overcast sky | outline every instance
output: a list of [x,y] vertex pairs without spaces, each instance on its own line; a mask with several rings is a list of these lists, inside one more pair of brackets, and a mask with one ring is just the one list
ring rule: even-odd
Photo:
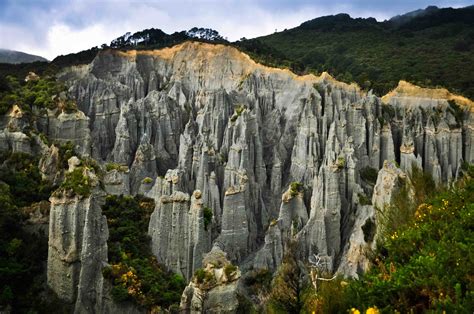
[[443,7],[461,7],[474,4],[474,0],[434,0],[430,1],[420,0],[347,0],[343,1],[333,0],[245,0],[241,1],[233,0],[94,0],[0,0],[0,48],[18,50],[52,59],[58,55],[79,51],[108,42],[128,31],[133,32],[148,28],[159,28],[168,33],[198,27],[207,27],[215,29],[230,40],[236,40],[242,37],[250,38],[297,26],[306,20],[325,15],[340,13],[348,13],[354,17],[374,17],[381,21],[395,15],[432,5]]

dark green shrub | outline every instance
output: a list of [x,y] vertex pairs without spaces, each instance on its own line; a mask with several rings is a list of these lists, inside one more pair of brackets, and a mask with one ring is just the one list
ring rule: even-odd
[[374,239],[376,232],[376,226],[375,222],[371,219],[368,219],[362,227],[363,232],[364,236],[364,241],[367,243],[371,243]]
[[[30,202],[31,195],[20,200],[11,193],[16,187],[12,188],[0,179],[0,279],[0,309],[9,306],[17,313],[41,312],[56,300],[52,298],[45,300],[41,297],[45,292],[45,275],[44,263],[47,259],[48,241],[44,234],[40,233],[29,233],[22,229],[26,218],[20,211],[18,205],[22,206]],[[17,168],[11,168],[12,171],[23,171],[21,167]],[[37,193],[32,189],[32,194]]]
[[111,294],[114,301],[118,302],[122,302],[126,301],[131,300],[131,298],[127,291],[126,287],[125,287],[121,285],[114,285],[111,290]]
[[282,263],[279,267],[272,282],[272,287],[270,292],[268,305],[270,310],[277,311],[277,313],[299,313],[304,307],[303,292],[310,284],[308,278],[305,274],[307,273],[305,266],[300,263],[297,254],[297,247],[296,242],[289,242],[287,245],[287,250],[283,257]]
[[[16,103],[24,112],[31,112],[32,107],[45,108],[52,109],[57,108],[60,103],[58,97],[54,97],[67,90],[63,83],[56,81],[55,77],[46,76],[37,80],[32,80],[20,83],[17,79],[11,76],[8,76],[3,82],[4,87],[0,93],[0,114],[4,114]],[[66,109],[71,109],[70,100],[65,102],[66,106]]]
[[197,269],[194,274],[195,279],[198,284],[203,284],[206,277],[206,272],[205,270],[201,268],[202,269]]
[[341,156],[337,158],[336,165],[339,170],[342,170],[345,166],[346,162],[345,157]]
[[14,153],[3,156],[4,165],[0,167],[0,181],[7,183],[16,205],[20,207],[29,205],[34,202],[38,202],[42,200],[47,200],[51,194],[53,188],[50,183],[42,179],[38,166],[38,158],[32,156],[24,153]]
[[234,271],[235,272],[237,270],[237,266],[230,264],[228,264],[224,266],[224,272],[227,278],[231,278],[230,277]]
[[370,167],[367,166],[367,167],[362,168],[360,172],[361,179],[370,184],[375,185],[376,181],[377,181],[378,173],[377,169]]
[[68,169],[68,160],[72,157],[77,155],[74,148],[74,144],[69,141],[64,143],[58,144],[54,144],[58,147],[59,153],[59,157],[60,163],[59,161],[60,166],[64,169]]
[[147,233],[150,216],[155,206],[154,200],[141,196],[116,196],[108,195],[102,211],[107,218],[109,231],[108,248],[108,256],[111,266],[103,269],[104,278],[110,280],[116,292],[112,295],[116,301],[131,300],[149,309],[158,306],[165,308],[179,303],[182,292],[186,284],[184,278],[167,270],[164,266],[159,264],[151,252],[150,245],[150,239]]
[[370,198],[369,198],[364,194],[359,193],[358,196],[359,200],[359,204],[362,205],[372,205],[372,202]]
[[203,211],[204,227],[207,232],[209,224],[212,222],[213,215],[213,213],[212,209],[208,208],[209,207],[204,207]]
[[426,200],[442,190],[442,187],[436,187],[435,183],[430,174],[425,172],[417,167],[416,165],[412,165],[412,171],[409,175],[409,180],[411,187],[403,180],[399,182],[400,188],[394,195],[392,202],[392,204],[383,209],[379,209],[377,214],[382,238],[388,236],[408,223],[413,220],[415,212],[418,206]]

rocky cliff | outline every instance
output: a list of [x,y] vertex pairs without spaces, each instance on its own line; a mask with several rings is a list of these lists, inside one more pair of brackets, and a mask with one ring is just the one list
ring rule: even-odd
[[[233,262],[239,263],[264,246],[264,238],[272,219],[277,219],[282,241],[291,234],[299,238],[306,254],[317,253],[331,258],[331,269],[337,269],[353,230],[360,194],[372,197],[372,188],[361,180],[361,168],[381,169],[385,160],[398,162],[403,171],[408,171],[414,163],[432,173],[437,182],[446,182],[454,179],[463,161],[472,162],[474,158],[472,130],[472,102],[444,91],[421,89],[402,82],[398,88],[382,99],[362,91],[356,86],[337,82],[327,74],[320,76],[297,76],[286,70],[270,68],[258,64],[232,47],[188,42],[171,48],[152,51],[104,51],[89,65],[69,69],[60,77],[70,86],[69,90],[88,119],[89,128],[81,131],[91,134],[72,137],[94,158],[101,161],[123,163],[130,167],[130,190],[132,194],[141,191],[155,198],[158,205],[149,226],[155,253],[160,260],[187,278],[200,266],[203,255],[212,245],[220,247]],[[208,230],[204,230],[199,214],[200,207],[209,207],[214,214]],[[301,183],[301,189],[295,196],[281,197],[293,182]],[[154,182],[147,188],[144,178],[151,178]]]
[[[54,140],[73,142],[80,156],[91,157],[99,162],[121,164],[123,168],[107,171],[103,180],[105,190],[113,194],[144,194],[155,199],[156,205],[149,227],[153,252],[158,260],[190,280],[196,269],[203,267],[203,256],[212,249],[223,251],[232,263],[273,270],[279,266],[288,238],[298,239],[302,261],[316,254],[325,260],[327,269],[354,276],[366,267],[362,255],[364,247],[372,245],[373,239],[364,238],[362,227],[376,222],[373,206],[363,200],[372,200],[379,207],[391,196],[383,195],[394,181],[388,177],[393,173],[410,172],[413,164],[430,172],[438,183],[449,182],[457,177],[463,162],[474,162],[474,102],[444,91],[422,89],[402,82],[396,90],[382,98],[335,80],[329,74],[298,76],[289,71],[261,66],[233,47],[190,42],[175,47],[150,51],[102,51],[91,64],[67,69],[60,76],[76,101],[79,111],[70,114],[50,112],[37,120],[36,127]],[[64,269],[64,274],[71,273],[68,286],[77,285],[80,275],[77,265],[81,250],[77,243],[88,240],[84,222],[74,224],[84,234],[73,241],[68,234],[52,242],[50,249],[60,252],[48,268]],[[12,112],[0,122],[0,148],[18,151],[47,151],[34,136],[21,131],[21,114]],[[59,206],[61,199],[52,199],[50,237],[75,221],[56,218],[73,212],[92,213],[100,220],[100,212],[78,200]],[[377,181],[371,180],[363,174],[383,169]],[[65,260],[61,256],[69,251],[77,253],[75,258]],[[68,298],[74,298],[77,292],[69,287]],[[57,274],[51,273],[51,286],[55,285]]]
[[[150,226],[156,255],[163,262],[188,278],[212,244],[226,252],[231,260],[238,263],[264,246],[265,235],[272,219],[277,219],[282,241],[291,233],[299,238],[306,254],[317,253],[331,258],[331,269],[336,269],[352,234],[360,195],[372,196],[372,187],[364,183],[360,174],[363,168],[381,169],[385,160],[398,162],[403,171],[409,171],[414,163],[432,173],[437,182],[446,182],[455,178],[463,161],[472,162],[474,158],[472,130],[472,102],[444,91],[422,89],[402,82],[398,88],[382,99],[362,91],[356,86],[337,82],[327,74],[320,76],[297,76],[288,71],[261,66],[232,47],[189,42],[172,48],[153,51],[104,51],[89,65],[70,69],[62,74],[79,106],[89,119],[90,145],[85,135],[81,146],[90,148],[90,155],[97,160],[127,164],[130,168],[130,193],[142,191],[155,198],[158,205]],[[201,232],[193,217],[196,200],[191,200],[192,193],[200,195],[200,203],[214,211],[209,232]],[[301,190],[293,200],[281,196],[293,181],[301,184]],[[154,180],[152,187],[143,187],[145,177]]]

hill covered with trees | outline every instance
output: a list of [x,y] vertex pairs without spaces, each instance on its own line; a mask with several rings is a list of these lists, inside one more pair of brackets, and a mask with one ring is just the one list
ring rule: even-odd
[[321,17],[303,23],[295,28],[250,40],[242,40],[236,43],[240,47],[262,62],[277,66],[286,66],[299,73],[327,71],[340,80],[348,82],[356,82],[365,89],[372,89],[379,95],[385,94],[396,86],[399,80],[406,80],[416,84],[429,87],[441,86],[474,99],[474,84],[472,84],[472,74],[474,70],[474,6],[459,9],[430,7],[393,18],[380,23],[373,18],[352,18],[346,14]]

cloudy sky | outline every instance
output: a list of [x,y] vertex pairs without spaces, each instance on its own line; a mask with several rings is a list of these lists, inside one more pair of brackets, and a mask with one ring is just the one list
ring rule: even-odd
[[147,28],[160,28],[168,33],[189,29],[195,26],[214,28],[230,40],[236,40],[242,37],[250,38],[297,26],[307,20],[320,16],[345,12],[354,17],[374,17],[381,21],[395,15],[432,5],[443,7],[461,7],[474,4],[474,0],[359,0],[242,0],[75,0],[0,0],[0,48],[19,50],[52,59],[57,55],[70,53],[107,43],[128,31],[134,32]]

